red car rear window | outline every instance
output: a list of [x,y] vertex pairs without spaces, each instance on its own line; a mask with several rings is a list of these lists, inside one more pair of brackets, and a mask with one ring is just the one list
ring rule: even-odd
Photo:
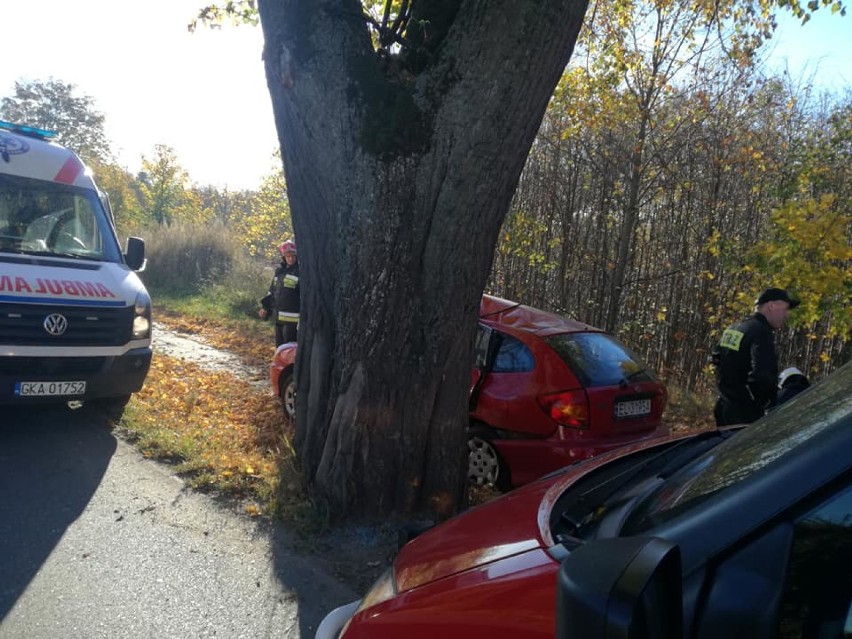
[[571,333],[547,337],[546,341],[570,367],[586,387],[610,386],[625,382],[633,383],[638,382],[655,381],[655,377],[639,359],[628,348],[613,337],[603,333]]

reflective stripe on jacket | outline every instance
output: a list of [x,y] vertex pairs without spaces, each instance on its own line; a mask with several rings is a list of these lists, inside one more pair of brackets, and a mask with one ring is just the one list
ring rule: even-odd
[[277,321],[280,323],[298,323],[299,319],[299,313],[295,313],[282,311],[278,311],[277,316]]

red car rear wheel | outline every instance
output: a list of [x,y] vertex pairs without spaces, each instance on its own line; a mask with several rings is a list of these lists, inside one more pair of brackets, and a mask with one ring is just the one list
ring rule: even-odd
[[495,437],[493,431],[484,425],[475,425],[470,428],[468,433],[469,465],[468,477],[471,484],[480,486],[491,485],[502,491],[506,491],[512,488],[508,468],[492,442]]
[[295,383],[292,371],[281,374],[279,378],[279,397],[285,418],[293,421],[295,418]]

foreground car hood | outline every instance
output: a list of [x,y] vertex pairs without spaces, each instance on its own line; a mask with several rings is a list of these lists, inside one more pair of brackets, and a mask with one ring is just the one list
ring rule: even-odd
[[444,523],[436,530],[427,531],[404,546],[395,560],[396,584],[399,592],[492,562],[548,545],[544,542],[539,526],[539,510],[544,496],[553,481],[546,481],[528,485],[501,498],[474,508]]
[[643,440],[574,464],[554,474],[515,490],[502,497],[472,509],[453,518],[416,538],[403,547],[394,563],[397,590],[401,593],[424,584],[538,548],[547,549],[553,545],[549,527],[550,513],[560,495],[581,476],[619,457],[666,442],[672,442],[693,437],[698,433],[681,433]]

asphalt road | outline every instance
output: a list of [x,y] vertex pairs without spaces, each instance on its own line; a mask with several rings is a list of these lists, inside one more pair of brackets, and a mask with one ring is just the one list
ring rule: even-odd
[[106,418],[86,408],[75,411],[62,407],[0,408],[0,639],[197,638],[310,638],[326,611],[356,598],[356,594],[327,575],[316,563],[293,552],[287,532],[239,515],[204,495],[188,491],[166,466],[144,459],[135,449],[113,436]]

